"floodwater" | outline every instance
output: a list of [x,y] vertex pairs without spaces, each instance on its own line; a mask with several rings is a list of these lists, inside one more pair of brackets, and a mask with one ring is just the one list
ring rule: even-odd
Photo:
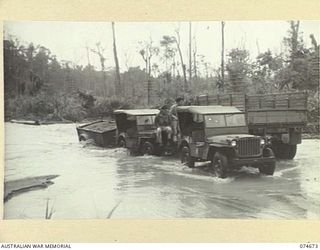
[[259,175],[258,170],[245,167],[232,173],[227,179],[218,179],[205,167],[189,168],[180,164],[178,159],[167,157],[145,156],[137,157],[129,156],[125,149],[105,149],[78,142],[75,124],[63,124],[34,126],[8,123],[4,126],[6,130],[5,155],[5,181],[27,177],[45,175],[59,175],[48,188],[29,191],[12,197],[4,205],[4,218],[9,219],[25,219],[44,218],[48,198],[50,208],[54,209],[52,219],[66,219],[107,218],[111,213],[111,218],[226,218],[295,219],[320,219],[320,141],[314,139],[306,140],[300,145],[295,159],[277,161],[277,167],[274,176]]

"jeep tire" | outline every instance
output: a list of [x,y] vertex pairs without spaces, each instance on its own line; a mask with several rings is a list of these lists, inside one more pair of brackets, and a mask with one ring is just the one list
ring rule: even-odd
[[218,178],[226,178],[228,167],[228,162],[227,158],[224,154],[220,152],[216,152],[213,156],[212,160],[211,161],[212,166],[213,170]]
[[190,154],[190,150],[188,146],[184,146],[181,148],[180,155],[181,163],[186,164],[188,167],[193,168],[194,168],[195,164],[196,158],[191,156]]

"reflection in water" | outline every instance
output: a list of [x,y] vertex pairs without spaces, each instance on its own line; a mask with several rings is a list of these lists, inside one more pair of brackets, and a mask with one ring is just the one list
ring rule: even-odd
[[79,143],[76,134],[75,125],[28,126],[17,124],[6,124],[6,155],[5,180],[12,180],[32,176],[59,174],[58,178],[54,180],[55,184],[43,190],[38,190],[18,195],[5,203],[5,219],[18,218],[22,219],[37,218],[44,218],[46,202],[49,198],[54,207],[53,219],[74,218],[107,218],[112,210],[112,218],[272,218],[287,219],[320,218],[320,191],[319,187],[320,171],[318,163],[320,159],[319,148],[319,140],[305,140],[299,147],[296,159],[291,161],[278,161],[275,176],[262,176],[257,170],[245,167],[238,171],[234,171],[227,179],[217,179],[206,165],[191,169],[180,164],[175,157],[165,157],[145,156],[135,157],[129,156],[125,149],[107,149],[99,148],[87,143]]

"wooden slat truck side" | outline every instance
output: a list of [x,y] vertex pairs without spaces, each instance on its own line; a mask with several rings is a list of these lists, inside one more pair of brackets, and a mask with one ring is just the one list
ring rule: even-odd
[[236,94],[206,95],[197,96],[195,102],[196,105],[218,105],[235,106],[246,113],[249,130],[250,133],[255,135],[268,136],[271,141],[272,148],[277,158],[286,159],[293,159],[296,153],[297,145],[301,143],[301,132],[303,127],[306,126],[307,120],[307,92],[295,92],[293,93],[284,93],[256,95]]

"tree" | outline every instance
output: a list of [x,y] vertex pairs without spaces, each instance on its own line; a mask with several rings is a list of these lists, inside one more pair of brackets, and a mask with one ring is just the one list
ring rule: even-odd
[[224,62],[224,31],[225,23],[223,20],[221,23],[221,42],[222,46],[221,51],[221,83],[219,88],[224,88],[225,80],[225,75],[224,71],[225,73]]
[[186,69],[186,64],[185,66],[184,62],[180,45],[181,42],[180,37],[180,31],[178,27],[175,31],[176,35],[175,40],[178,52],[179,52],[181,67],[183,75],[184,83],[184,91],[187,92],[188,90],[187,82]]
[[194,35],[193,39],[194,43],[193,52],[193,67],[194,77],[197,78],[197,47],[196,38]]
[[253,87],[255,88],[255,93],[269,93],[279,89],[280,87],[276,81],[275,82],[274,76],[279,73],[279,72],[283,67],[284,61],[281,55],[273,55],[269,49],[267,52],[261,53],[257,56],[256,61],[252,66],[253,67],[252,76]]
[[103,93],[104,97],[106,97],[111,93],[108,91],[108,87],[106,81],[105,61],[107,59],[104,56],[104,48],[101,47],[101,43],[99,42],[97,43],[96,44],[96,51],[95,49],[91,49],[91,51],[99,56],[101,68],[103,79],[102,83],[103,89]]
[[141,40],[139,43],[139,47],[138,51],[142,58],[145,63],[145,70],[149,77],[151,76],[152,70],[152,57],[159,54],[159,48],[155,46],[153,46],[153,42],[150,36],[150,41],[146,41],[142,42]]
[[192,51],[191,47],[192,48],[191,44],[192,42],[191,38],[192,26],[191,22],[189,22],[189,80],[191,83],[192,75]]
[[226,69],[228,73],[229,87],[231,92],[245,93],[250,82],[249,76],[251,72],[251,66],[249,62],[249,51],[244,49],[232,49],[228,54],[228,61],[226,67]]
[[163,74],[165,77],[167,82],[171,82],[172,80],[172,70],[174,62],[174,60],[176,53],[176,49],[172,46],[176,43],[176,39],[174,38],[176,37],[164,35],[166,36],[163,36],[161,41],[160,42],[160,46],[163,47],[164,51],[163,52],[163,59],[165,63],[165,72],[163,72]]
[[115,72],[116,76],[115,81],[115,86],[116,94],[119,96],[121,96],[123,89],[121,85],[120,72],[118,57],[117,52],[116,43],[115,28],[115,24],[116,23],[112,22],[112,26],[113,42],[113,49],[115,65]]
[[288,36],[283,39],[284,44],[286,47],[288,52],[285,66],[279,72],[275,77],[275,79],[278,83],[281,90],[284,89],[290,90],[291,89],[303,90],[316,88],[317,84],[316,82],[312,80],[311,66],[312,52],[310,49],[305,48],[305,47],[300,31],[299,32],[300,22],[298,21],[289,21],[290,26],[288,32]]

